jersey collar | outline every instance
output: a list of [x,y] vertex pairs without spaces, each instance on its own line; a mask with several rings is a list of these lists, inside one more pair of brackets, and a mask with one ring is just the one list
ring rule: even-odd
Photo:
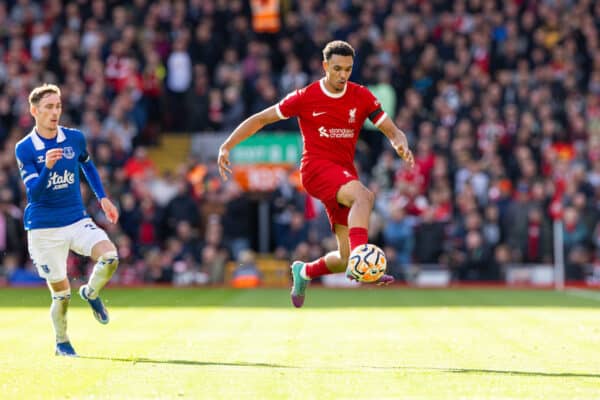
[[323,91],[323,93],[329,97],[334,98],[338,98],[342,97],[345,93],[347,89],[348,84],[346,81],[346,85],[344,87],[343,91],[339,93],[333,93],[326,89],[325,84],[324,85],[325,78],[322,78],[319,82],[321,90]]
[[[41,139],[37,133],[34,126],[29,134],[32,140],[34,146],[36,150],[41,150],[45,148],[44,142]],[[66,137],[61,127],[59,126],[58,128],[56,140],[57,143],[60,143],[66,140]]]

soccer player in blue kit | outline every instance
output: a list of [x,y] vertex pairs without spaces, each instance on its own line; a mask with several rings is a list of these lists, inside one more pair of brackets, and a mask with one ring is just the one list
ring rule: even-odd
[[46,280],[52,296],[51,315],[56,337],[56,356],[77,356],[67,334],[67,311],[71,295],[71,290],[67,272],[67,259],[69,250],[94,259],[96,263],[87,283],[80,288],[80,296],[89,303],[96,319],[103,324],[109,323],[109,315],[99,296],[100,291],[111,278],[118,266],[118,257],[115,245],[110,241],[106,233],[94,223],[85,210],[80,189],[79,168],[83,172],[110,223],[117,223],[120,212],[106,196],[98,172],[87,151],[85,138],[81,131],[58,125],[61,112],[61,91],[56,85],[45,84],[32,90],[29,96],[30,111],[35,120],[35,127],[14,147],[21,178],[26,188],[28,202],[24,214],[24,224],[28,237],[28,250],[40,276]]

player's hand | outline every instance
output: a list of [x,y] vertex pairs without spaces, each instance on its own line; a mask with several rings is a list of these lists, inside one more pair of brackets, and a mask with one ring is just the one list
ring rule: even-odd
[[229,155],[229,150],[221,146],[219,149],[218,160],[219,173],[224,181],[228,181],[228,174],[232,173],[230,166]]
[[45,162],[46,168],[51,169],[55,166],[56,162],[62,158],[63,154],[63,149],[61,148],[54,148],[56,149],[51,149],[46,152],[45,157]]
[[119,212],[117,208],[115,206],[108,198],[104,197],[100,201],[101,206],[107,218],[111,223],[116,224],[119,218]]
[[415,167],[414,166],[414,158],[411,150],[408,148],[407,144],[399,144],[401,145],[394,146],[395,152],[396,151],[400,158],[404,160],[408,165],[411,168]]

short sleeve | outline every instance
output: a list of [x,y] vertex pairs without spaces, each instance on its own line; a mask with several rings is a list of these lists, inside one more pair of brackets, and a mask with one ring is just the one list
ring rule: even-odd
[[276,111],[280,119],[287,119],[299,115],[301,111],[302,101],[306,92],[306,89],[300,89],[289,93],[289,94],[276,105]]
[[371,91],[364,87],[362,87],[362,94],[360,97],[364,102],[364,106],[367,112],[368,117],[375,127],[378,127],[384,120],[387,115],[383,110],[381,104],[377,98],[373,95]]

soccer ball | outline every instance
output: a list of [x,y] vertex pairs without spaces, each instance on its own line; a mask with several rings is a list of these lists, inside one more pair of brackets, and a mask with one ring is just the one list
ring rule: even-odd
[[366,244],[357,247],[351,252],[346,273],[347,276],[355,279],[360,282],[373,283],[382,277],[386,270],[387,264],[386,258],[384,252],[378,247],[372,244]]

